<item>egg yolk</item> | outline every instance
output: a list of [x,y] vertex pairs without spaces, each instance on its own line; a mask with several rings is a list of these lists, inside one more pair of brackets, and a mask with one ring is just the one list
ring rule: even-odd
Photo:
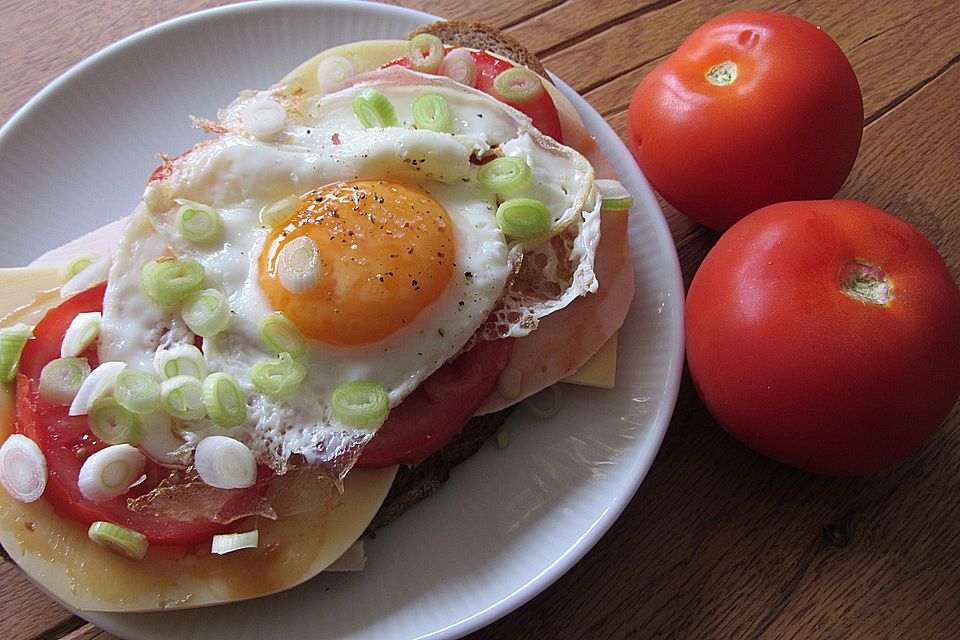
[[[375,343],[411,324],[418,315],[440,297],[449,283],[454,268],[455,244],[451,222],[445,208],[426,192],[416,187],[385,180],[367,180],[329,185],[303,196],[295,213],[273,230],[265,243],[259,259],[259,284],[275,310],[281,311],[294,322],[305,336],[328,344],[350,346]],[[319,275],[316,285],[308,291],[294,293],[284,287],[278,273],[278,257],[286,245],[305,235],[314,242],[319,254]]]

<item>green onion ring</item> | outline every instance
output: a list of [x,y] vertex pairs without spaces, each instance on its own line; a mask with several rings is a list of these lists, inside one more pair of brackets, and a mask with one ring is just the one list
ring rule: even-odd
[[528,198],[518,198],[504,201],[498,208],[496,215],[497,222],[504,234],[518,241],[527,242],[542,238],[548,233],[551,227],[551,215],[549,209],[539,200]]
[[503,156],[494,159],[484,164],[478,169],[477,178],[481,185],[497,194],[506,195],[522,190],[530,184],[532,177],[531,168],[524,158],[516,156]]
[[389,413],[389,399],[386,388],[382,385],[370,381],[360,380],[341,384],[334,391],[332,397],[332,408],[334,416],[337,420],[348,426],[358,428],[378,428],[386,419]]
[[397,120],[396,113],[393,106],[385,95],[375,89],[365,88],[353,100],[353,109],[361,124],[366,128],[395,126]]

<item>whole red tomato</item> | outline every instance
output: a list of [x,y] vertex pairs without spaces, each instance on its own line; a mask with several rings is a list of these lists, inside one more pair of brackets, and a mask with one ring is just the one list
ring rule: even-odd
[[812,201],[779,203],[750,214],[727,231],[708,254],[690,285],[686,306],[686,344],[690,373],[700,396],[715,419],[733,435],[761,453],[800,468],[833,475],[863,475],[890,467],[918,450],[950,412],[960,392],[960,290],[934,247],[910,225],[872,206],[852,201]]
[[630,103],[628,125],[631,148],[644,173],[659,193],[680,212],[713,229],[724,230],[746,214],[776,201],[832,198],[850,173],[859,149],[863,124],[863,105],[859,85],[851,65],[838,45],[820,29],[802,19],[779,13],[754,11],[726,15],[708,22],[691,34],[672,55],[658,65],[639,84]]

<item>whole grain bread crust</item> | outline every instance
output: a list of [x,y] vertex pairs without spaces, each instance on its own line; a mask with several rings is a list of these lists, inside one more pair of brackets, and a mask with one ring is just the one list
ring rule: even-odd
[[549,75],[535,54],[513,37],[485,23],[452,20],[438,22],[423,26],[409,34],[408,38],[425,33],[437,36],[444,44],[485,50],[509,59],[530,69],[549,81]]

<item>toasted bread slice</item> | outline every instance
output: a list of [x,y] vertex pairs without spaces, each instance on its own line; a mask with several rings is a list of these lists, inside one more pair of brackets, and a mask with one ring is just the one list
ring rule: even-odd
[[408,35],[408,39],[420,34],[431,34],[437,36],[444,44],[485,50],[511,60],[530,69],[549,80],[548,74],[536,55],[514,38],[485,23],[453,20],[438,22],[423,26]]

